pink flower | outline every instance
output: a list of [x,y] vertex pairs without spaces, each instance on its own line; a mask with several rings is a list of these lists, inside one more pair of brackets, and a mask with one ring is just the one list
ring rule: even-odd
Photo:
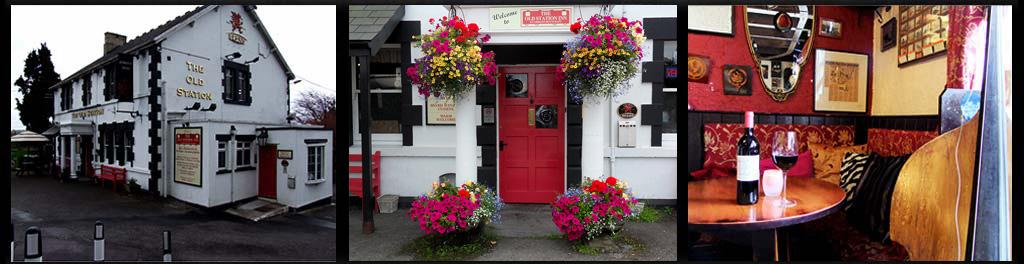
[[485,43],[489,41],[491,37],[490,38],[489,34],[485,34],[481,39],[482,42]]

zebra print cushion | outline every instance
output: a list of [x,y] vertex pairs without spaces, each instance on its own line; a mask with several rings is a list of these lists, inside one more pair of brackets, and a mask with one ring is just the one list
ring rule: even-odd
[[849,208],[851,202],[856,194],[867,164],[870,154],[850,152],[843,157],[842,164],[840,171],[840,187],[844,189],[847,195],[844,201],[844,210]]

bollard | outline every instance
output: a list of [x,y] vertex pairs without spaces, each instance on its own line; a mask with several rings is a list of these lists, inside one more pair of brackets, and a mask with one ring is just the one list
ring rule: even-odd
[[97,220],[94,226],[94,261],[100,262],[105,260],[104,226],[101,221]]
[[10,263],[13,263],[14,261],[15,246],[14,237],[14,227],[13,222],[10,226]]
[[37,227],[33,226],[27,229],[25,236],[25,262],[42,262],[41,239],[41,232]]
[[163,261],[166,262],[170,262],[172,261],[171,254],[170,233],[169,231],[163,231]]

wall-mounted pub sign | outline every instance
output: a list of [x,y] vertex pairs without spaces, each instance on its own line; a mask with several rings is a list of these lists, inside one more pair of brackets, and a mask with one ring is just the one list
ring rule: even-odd
[[232,26],[232,31],[227,34],[229,40],[238,44],[242,44],[243,46],[247,39],[242,35],[243,32],[241,15],[235,12],[231,12],[231,19],[227,22]]
[[635,117],[637,113],[637,109],[635,105],[631,103],[624,103],[619,106],[617,111],[619,116],[623,118],[629,119]]
[[102,115],[104,112],[104,108],[96,108],[92,109],[84,110],[72,113],[72,117],[75,118],[83,118]]
[[569,26],[572,19],[572,7],[513,7],[509,8],[490,8],[490,22],[489,30],[507,30],[511,31],[565,29]]
[[180,127],[174,129],[174,181],[180,183],[196,186],[202,186],[202,128],[196,127]]
[[427,97],[427,105],[426,110],[427,118],[426,123],[429,125],[455,125],[455,103],[453,99],[445,99],[436,97],[431,95]]

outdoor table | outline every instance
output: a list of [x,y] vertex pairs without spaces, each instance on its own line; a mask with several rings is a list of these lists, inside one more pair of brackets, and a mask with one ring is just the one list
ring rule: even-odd
[[[806,222],[820,218],[837,211],[845,196],[844,190],[836,185],[825,181],[803,177],[788,177],[785,197],[798,203],[793,207],[784,208],[773,205],[777,199],[767,199],[761,190],[758,202],[752,205],[739,205],[736,201],[736,177],[720,177],[706,180],[688,182],[688,229],[696,231],[768,231],[771,237],[770,248],[774,255],[775,261],[779,260],[778,236],[780,228]],[[785,254],[788,260],[788,239]]]

